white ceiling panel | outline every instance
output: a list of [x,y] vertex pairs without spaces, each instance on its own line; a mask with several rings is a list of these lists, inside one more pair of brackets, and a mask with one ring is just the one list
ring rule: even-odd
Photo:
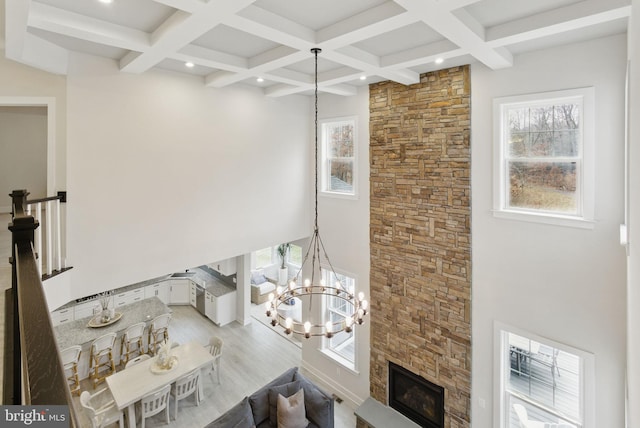
[[441,35],[431,29],[428,25],[423,22],[417,22],[373,37],[354,44],[357,47],[378,56],[386,56],[399,51],[402,51],[433,43],[444,39]]
[[224,25],[219,25],[192,42],[192,44],[214,50],[249,58],[280,46],[273,42]]
[[556,9],[560,7],[580,2],[585,0],[487,0],[483,0],[463,8],[484,27],[489,27],[544,12]]

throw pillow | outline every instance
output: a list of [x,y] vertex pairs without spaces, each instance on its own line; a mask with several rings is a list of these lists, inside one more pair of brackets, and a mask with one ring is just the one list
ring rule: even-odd
[[285,384],[293,381],[294,374],[298,371],[298,367],[293,367],[282,374],[257,391],[249,397],[249,400],[255,424],[260,425],[264,420],[269,418],[269,413],[268,390],[275,386]]
[[208,426],[218,428],[239,427],[246,428],[255,426],[253,416],[248,397],[245,397],[241,402],[237,404],[228,411],[222,415]]
[[305,417],[304,390],[301,389],[289,398],[279,395],[277,399],[277,424],[278,428],[306,428],[309,422]]
[[332,409],[333,403],[333,399],[325,393],[299,372],[296,372],[294,377],[295,381],[299,381],[302,388],[305,392],[306,409],[307,415],[310,421],[319,426],[329,426],[328,423],[333,420],[333,413]]
[[295,381],[293,382],[287,383],[269,388],[268,392],[269,414],[269,418],[271,426],[276,426],[277,420],[277,400],[279,395],[283,395],[285,397],[289,397],[293,395],[301,389],[301,385],[299,381]]

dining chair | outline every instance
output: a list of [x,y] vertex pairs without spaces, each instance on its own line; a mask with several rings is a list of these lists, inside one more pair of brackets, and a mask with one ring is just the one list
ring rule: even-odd
[[213,379],[213,372],[215,371],[217,378],[217,383],[220,384],[220,362],[222,351],[223,345],[223,341],[220,337],[212,336],[209,341],[208,347],[210,353],[214,358],[209,373]]
[[526,408],[520,404],[513,404],[514,411],[518,417],[521,428],[545,428],[547,425],[543,422],[539,421],[535,421],[529,420]]
[[169,339],[168,327],[171,317],[171,313],[158,316],[152,320],[149,328],[148,339],[148,353],[154,355],[157,353],[157,349],[164,341]]
[[200,369],[196,369],[190,373],[176,380],[176,381],[171,390],[171,397],[173,397],[174,405],[174,420],[177,419],[178,409],[178,401],[179,401],[193,395],[196,405],[199,406],[199,396],[198,392],[200,373]]
[[69,387],[72,394],[80,394],[80,383],[77,369],[82,347],[79,345],[75,345],[65,349],[60,352],[61,359]]
[[99,397],[109,389],[105,388],[91,395],[88,391],[83,391],[80,395],[80,402],[87,416],[91,422],[92,428],[101,428],[117,421],[120,428],[124,428],[124,421],[123,412],[117,409],[112,398],[104,404],[99,403]]
[[125,369],[135,365],[151,358],[148,354],[142,354],[128,361],[125,365]]
[[90,371],[89,375],[92,381],[94,389],[100,383],[108,376],[116,372],[115,365],[113,358],[113,349],[116,337],[116,332],[108,333],[94,340],[91,345],[90,354]]
[[166,416],[166,423],[170,424],[169,413],[169,405],[168,407],[169,396],[171,389],[171,384],[167,384],[167,385],[142,397],[140,402],[141,414],[142,418],[141,423],[141,427],[144,428],[146,419],[159,413],[163,410],[165,410]]
[[142,322],[129,326],[122,335],[121,346],[121,364],[126,365],[132,356],[145,354],[143,340],[146,324]]

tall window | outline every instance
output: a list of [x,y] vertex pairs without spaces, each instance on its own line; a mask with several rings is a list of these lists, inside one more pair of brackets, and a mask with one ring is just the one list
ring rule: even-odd
[[288,261],[291,265],[298,266],[298,267],[302,265],[302,247],[299,246],[291,243],[290,248],[288,254]]
[[505,330],[500,330],[502,383],[501,390],[503,407],[501,427],[518,428],[525,426],[550,426],[568,428],[579,428],[591,426],[584,422],[588,416],[585,411],[587,395],[586,381],[593,376],[593,356],[582,351],[577,350],[539,338],[533,338],[522,332],[518,334]]
[[355,169],[356,161],[356,123],[354,118],[344,118],[321,123],[321,142],[322,152],[319,166],[321,170],[321,192],[332,194],[352,195],[356,195],[356,173]]
[[[329,339],[324,338],[324,349],[328,351],[330,356],[350,368],[354,368],[355,357],[354,330],[348,333],[343,331],[334,335]],[[349,304],[342,298],[335,296],[326,296],[325,301],[325,322],[330,320],[333,323],[343,323],[346,316],[353,316],[353,305]],[[335,284],[338,280],[350,293],[354,293],[355,287],[355,279],[338,273],[334,275],[331,270],[322,269],[322,277],[326,284]]]
[[254,256],[254,264],[255,264],[254,268],[261,268],[269,266],[274,263],[274,247],[268,247],[263,249],[255,251]]
[[593,116],[590,112],[590,91],[583,89],[499,99],[495,101],[495,109],[497,137],[497,155],[496,212],[505,213],[581,219],[592,219],[592,190],[593,171],[590,164]]

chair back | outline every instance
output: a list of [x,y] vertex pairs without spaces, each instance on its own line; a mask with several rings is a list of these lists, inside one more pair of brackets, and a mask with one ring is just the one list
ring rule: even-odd
[[178,379],[175,384],[175,399],[179,400],[189,396],[197,390],[199,382],[200,369],[198,369]]
[[112,333],[108,333],[96,339],[92,342],[92,349],[93,355],[98,355],[103,352],[107,350],[112,350],[116,337],[116,333],[114,332]]
[[78,363],[82,347],[78,345],[74,345],[65,349],[60,352],[60,357],[64,368],[67,369],[71,368],[74,365]]
[[169,323],[171,318],[171,313],[166,313],[168,314],[163,314],[158,316],[153,319],[150,326],[150,330],[155,331],[168,328]]
[[87,391],[83,391],[80,396],[80,402],[89,419],[91,422],[93,428],[97,428],[97,425],[95,415],[96,412],[94,407],[91,404],[91,394]]
[[152,392],[141,398],[141,406],[142,418],[145,418],[153,416],[166,409],[168,405],[170,391],[171,389],[171,384],[169,384],[164,387],[158,390]]
[[525,407],[520,404],[513,404],[513,407],[515,412],[518,417],[520,425],[521,428],[528,428],[527,426],[529,421],[528,418],[527,412]]
[[148,354],[143,354],[139,356],[132,359],[125,364],[125,369],[135,365],[151,358]]
[[220,338],[216,336],[212,336],[209,341],[209,350],[210,354],[214,357],[219,357],[221,354],[223,346],[223,340]]
[[126,342],[139,338],[143,336],[146,325],[143,321],[132,325],[123,333],[124,339],[122,339]]

